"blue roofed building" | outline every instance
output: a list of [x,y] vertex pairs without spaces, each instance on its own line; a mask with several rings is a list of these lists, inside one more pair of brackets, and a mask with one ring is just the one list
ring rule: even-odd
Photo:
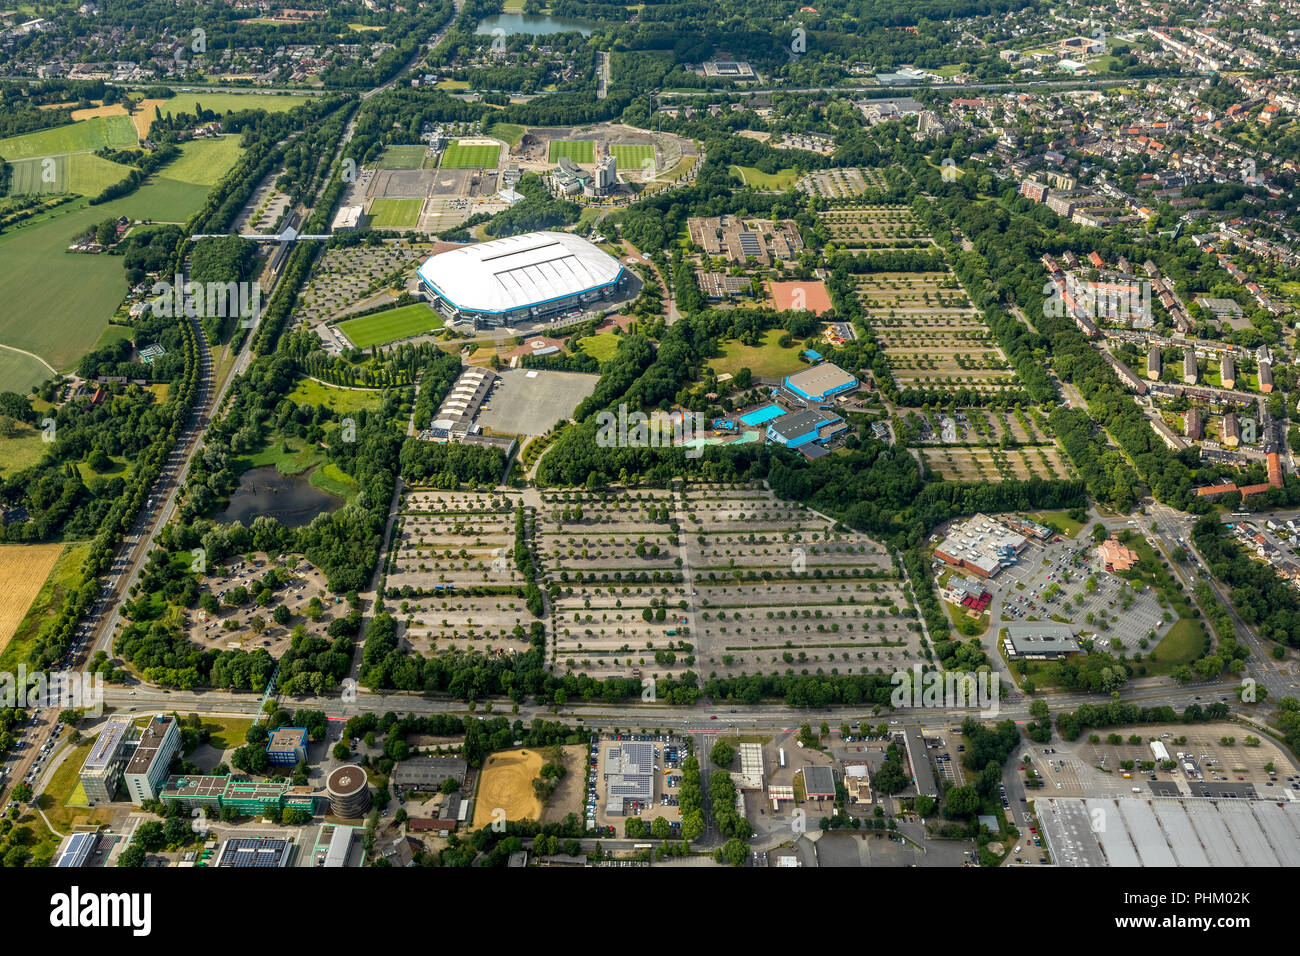
[[769,441],[795,449],[811,442],[825,442],[847,430],[847,423],[839,416],[816,409],[806,409],[784,415],[772,421],[767,427],[766,436]]
[[308,736],[306,728],[283,727],[273,731],[269,738],[266,751],[272,764],[294,766],[306,759]]

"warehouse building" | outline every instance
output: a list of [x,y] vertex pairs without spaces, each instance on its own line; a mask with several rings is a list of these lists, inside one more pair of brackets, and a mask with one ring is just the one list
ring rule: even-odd
[[463,787],[466,779],[467,767],[466,761],[458,758],[430,757],[419,757],[398,762],[392,772],[391,781],[401,787],[420,792],[431,792],[439,790],[447,779],[454,779],[459,787]]
[[573,311],[584,311],[626,290],[627,274],[619,261],[577,235],[555,232],[536,232],[465,246],[430,257],[416,272],[438,311],[451,321],[469,324],[474,328],[493,327],[529,320],[535,321]]
[[903,727],[905,749],[912,772],[917,795],[938,798],[938,786],[928,755],[929,744],[920,725],[913,724]]

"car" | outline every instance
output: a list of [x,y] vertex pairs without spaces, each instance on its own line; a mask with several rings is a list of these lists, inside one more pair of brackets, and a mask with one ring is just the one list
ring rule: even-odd
[[716,720],[718,719],[716,715],[713,715],[709,718],[712,720]]

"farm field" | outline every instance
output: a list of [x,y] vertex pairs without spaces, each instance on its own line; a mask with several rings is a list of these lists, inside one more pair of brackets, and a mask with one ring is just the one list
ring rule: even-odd
[[709,360],[709,365],[719,374],[735,374],[742,368],[749,368],[754,376],[766,378],[779,378],[796,372],[807,366],[797,357],[800,351],[798,347],[783,348],[777,343],[785,333],[783,329],[771,329],[763,333],[760,346],[755,347],[747,346],[734,339],[721,343],[723,356]]
[[383,344],[426,333],[442,328],[444,319],[426,304],[418,303],[400,308],[338,323],[338,327],[357,348],[366,348],[372,345]]
[[552,140],[548,145],[548,162],[557,163],[562,158],[569,158],[573,163],[589,165],[595,163],[595,143],[591,140],[564,141],[559,140]]
[[303,95],[259,93],[241,94],[210,91],[199,91],[187,93],[178,93],[169,99],[142,99],[132,117],[141,137],[146,137],[155,117],[154,108],[158,108],[162,116],[194,113],[196,104],[207,110],[222,114],[231,111],[259,109],[269,112],[285,112],[308,101],[309,97]]
[[498,165],[500,150],[499,143],[467,143],[458,140],[450,143],[444,152],[441,163],[442,168],[453,169],[475,168],[492,169]]
[[0,604],[0,650],[6,645],[15,632],[37,596],[64,548],[62,544],[38,545],[0,545],[0,592],[6,596]]
[[[13,600],[12,604],[18,613],[15,620],[8,599],[5,603],[5,621],[0,632],[0,670],[13,671],[18,664],[27,660],[33,644],[45,622],[57,616],[70,589],[80,578],[79,571],[90,549],[90,542],[79,542],[74,544],[22,545],[4,545],[3,550],[16,549],[2,559],[7,569],[1,579],[8,595],[8,588],[22,588],[25,593],[33,587],[28,575],[37,577],[30,598]],[[26,568],[39,564],[44,570],[32,575]]]
[[237,162],[242,151],[238,136],[229,135],[186,142],[180,146],[182,155],[159,171],[159,178],[208,187],[215,185]]
[[379,169],[396,170],[412,170],[422,168],[425,158],[428,153],[428,147],[424,145],[393,145],[386,148],[377,163]]
[[53,157],[40,157],[12,162],[10,194],[15,195],[72,193],[92,197],[125,178],[130,171],[129,167],[102,158],[91,153],[75,153]]
[[[51,376],[49,369],[38,360],[27,355],[4,348],[0,348],[0,381],[4,382],[7,390],[24,394]],[[0,475],[8,470],[3,454],[0,454]]]
[[0,140],[0,156],[11,162],[22,159],[80,152],[92,152],[106,147],[114,149],[132,148],[138,145],[138,138],[131,120],[124,115],[97,117],[62,126],[6,138]]
[[613,144],[609,147],[616,160],[619,171],[626,174],[636,171],[642,171],[648,168],[656,169],[655,147],[651,144]]
[[425,200],[417,198],[376,198],[372,203],[369,213],[370,226],[377,229],[404,229],[413,228],[418,225],[420,212]]

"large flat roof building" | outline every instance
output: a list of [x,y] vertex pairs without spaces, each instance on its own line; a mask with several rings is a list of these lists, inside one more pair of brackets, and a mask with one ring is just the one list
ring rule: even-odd
[[464,786],[467,770],[467,763],[464,759],[445,757],[418,757],[398,762],[394,767],[391,776],[391,781],[399,786],[419,791],[433,791],[439,789],[448,778],[454,779],[458,784]]
[[805,793],[808,799],[834,799],[835,795],[834,777],[831,768],[819,766],[805,766],[802,771]]
[[824,442],[847,430],[847,423],[839,416],[811,408],[785,414],[774,420],[767,426],[766,436],[769,441],[792,448],[797,448],[812,442]]
[[935,557],[949,564],[966,569],[983,578],[994,577],[1004,569],[1017,563],[1019,554],[1029,545],[1026,537],[984,514],[976,515],[952,527],[945,538],[935,550]]
[[80,770],[79,777],[88,800],[92,802],[109,802],[113,800],[132,752],[131,746],[138,734],[132,718],[115,718],[106,722],[96,739]]
[[287,840],[271,838],[233,838],[223,843],[215,863],[216,868],[284,868],[291,866],[294,855],[295,844]]
[[856,377],[832,363],[824,362],[810,368],[788,376],[783,381],[784,387],[801,399],[811,402],[822,402],[838,395],[849,393],[858,387],[859,383]]
[[1041,622],[1006,624],[1007,636],[1003,644],[1009,658],[1040,659],[1053,659],[1071,653],[1078,653],[1080,649],[1077,639],[1069,625]]
[[928,748],[922,726],[915,724],[903,727],[905,748],[918,795],[938,798],[938,789],[933,769],[928,758]]
[[157,799],[168,776],[168,770],[172,759],[181,747],[176,719],[170,717],[158,716],[153,718],[142,734],[135,751],[127,765],[123,777],[127,791],[133,803],[140,805],[146,800]]
[[607,786],[606,813],[612,815],[624,815],[626,801],[650,802],[653,798],[653,783],[654,767],[653,746],[650,742],[621,741],[606,744],[605,778]]
[[627,275],[619,261],[579,236],[560,232],[536,232],[465,246],[430,257],[416,271],[421,283],[430,293],[438,310],[452,320],[488,327],[544,317],[571,310],[584,310],[624,289]]

